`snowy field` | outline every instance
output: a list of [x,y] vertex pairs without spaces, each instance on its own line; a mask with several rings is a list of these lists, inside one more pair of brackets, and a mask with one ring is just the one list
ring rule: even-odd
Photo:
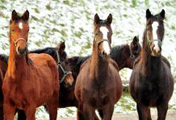
[[[11,15],[12,10],[14,9],[21,14],[27,9],[29,10],[30,14],[30,22],[29,41],[28,45],[30,50],[52,46],[53,47],[57,45],[61,41],[66,41],[66,50],[69,56],[73,56],[80,55],[85,56],[91,54],[91,46],[93,39],[93,18],[95,13],[98,13],[101,18],[106,18],[110,12],[113,16],[113,20],[112,27],[113,31],[112,42],[112,46],[130,43],[132,39],[135,35],[139,36],[141,43],[146,20],[145,17],[145,12],[148,7],[153,14],[159,13],[164,8],[166,12],[165,29],[165,37],[163,42],[162,51],[163,55],[168,58],[172,67],[172,71],[175,81],[176,79],[176,23],[175,25],[176,17],[176,0],[78,0],[35,0],[9,0],[11,1],[4,0],[0,0],[0,54],[9,54],[9,40],[8,36],[9,26],[9,22]],[[135,104],[129,95],[125,93],[121,99],[115,107],[115,113],[128,113],[135,110]],[[58,110],[59,116],[64,117],[75,116],[75,108],[67,108]],[[120,72],[122,80],[128,80],[132,70],[125,69]],[[48,116],[45,111],[42,107],[37,110],[37,118],[45,118]],[[176,87],[175,90],[174,95],[171,99],[169,109],[176,109]]]

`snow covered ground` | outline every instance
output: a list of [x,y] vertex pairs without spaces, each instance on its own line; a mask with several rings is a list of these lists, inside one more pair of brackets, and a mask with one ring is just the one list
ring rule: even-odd
[[[52,46],[56,46],[60,41],[66,41],[66,50],[69,56],[73,56],[80,55],[85,56],[91,54],[91,46],[93,39],[93,18],[95,13],[98,13],[101,18],[106,18],[110,12],[113,16],[113,20],[112,27],[113,31],[112,46],[128,43],[130,43],[132,39],[135,35],[139,36],[141,43],[146,20],[145,17],[145,12],[148,7],[154,14],[158,13],[164,8],[166,12],[165,29],[165,37],[163,42],[162,51],[163,55],[167,57],[171,63],[173,76],[176,80],[176,23],[175,25],[176,17],[176,7],[176,1],[174,0],[119,0],[78,0],[44,0],[33,0],[35,1],[27,0],[12,0],[10,1],[0,0],[0,54],[9,54],[9,40],[8,36],[9,26],[9,22],[11,15],[12,10],[14,9],[21,14],[27,9],[29,10],[30,14],[30,22],[29,41],[28,45],[30,50]],[[135,105],[133,101],[128,96],[124,96],[121,101],[117,105],[115,112],[124,112],[122,111],[130,112],[131,110],[135,110]],[[75,116],[75,108],[70,108],[66,109],[62,109],[58,110],[59,116]],[[131,72],[131,70],[125,69],[120,73],[123,80],[128,80]],[[170,108],[176,109],[176,92],[170,103]],[[40,118],[46,117],[42,108],[39,108],[37,116]]]

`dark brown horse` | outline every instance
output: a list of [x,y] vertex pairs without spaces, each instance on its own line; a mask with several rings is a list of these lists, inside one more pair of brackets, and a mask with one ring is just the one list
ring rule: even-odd
[[14,119],[14,115],[17,108],[25,110],[27,120],[35,120],[35,112],[37,107],[44,104],[48,107],[50,118],[50,120],[56,120],[57,114],[57,110],[59,94],[59,74],[57,70],[57,65],[54,59],[50,55],[46,54],[28,54],[27,49],[28,34],[29,28],[28,21],[29,17],[29,13],[27,10],[20,18],[14,9],[13,11],[10,23],[10,34],[9,32],[10,40],[10,52],[7,71],[4,79],[2,88],[4,97],[3,107],[4,107],[4,120],[10,120]]
[[[7,64],[6,66],[7,60],[8,62],[8,57],[4,55],[0,55],[0,88],[2,88],[2,86],[3,81],[7,68]],[[3,96],[2,89],[0,91],[0,120],[3,120]],[[4,62],[5,60],[6,62]]]
[[122,85],[120,77],[118,73],[118,68],[117,64],[110,58],[111,45],[110,47],[111,41],[112,32],[111,25],[112,20],[112,16],[110,13],[106,20],[101,20],[98,15],[99,14],[95,14],[94,19],[94,32],[93,51],[91,57],[87,60],[84,63],[81,67],[82,67],[76,81],[75,90],[75,94],[76,98],[79,102],[79,111],[84,114],[83,118],[77,118],[80,119],[93,120],[97,119],[95,114],[95,110],[97,109],[101,109],[103,114],[103,120],[110,120],[112,116],[114,109],[114,104],[120,99],[122,92]]
[[124,68],[128,68],[133,69],[133,65],[134,61],[138,56],[139,58],[140,50],[141,52],[141,47],[139,43],[139,40],[137,36],[136,35],[133,39],[133,41],[129,44],[131,45],[126,44],[113,47],[111,53],[111,58],[116,61],[117,65],[118,63],[119,71]]
[[162,43],[164,35],[164,24],[165,12],[163,9],[159,14],[153,15],[152,15],[148,8],[146,14],[146,27],[144,32],[142,49],[139,60],[136,61],[133,70],[130,80],[130,91],[131,95],[137,104],[137,109],[139,117],[139,120],[151,120],[150,107],[156,107],[158,111],[158,119],[156,120],[165,120],[168,108],[168,103],[172,95],[173,91],[173,87],[174,85],[172,76],[169,64],[166,58],[162,57],[161,54],[162,49],[161,48]]

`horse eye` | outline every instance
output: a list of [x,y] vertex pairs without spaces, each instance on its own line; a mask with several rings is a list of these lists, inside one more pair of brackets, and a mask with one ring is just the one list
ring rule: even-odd
[[99,32],[95,34],[97,36],[101,33]]
[[13,32],[15,32],[15,29],[10,30]]

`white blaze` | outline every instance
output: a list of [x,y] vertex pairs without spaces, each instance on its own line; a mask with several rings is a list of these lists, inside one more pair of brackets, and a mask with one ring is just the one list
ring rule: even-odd
[[[152,26],[153,32],[152,30],[153,34],[153,40],[158,40],[157,31],[159,25],[158,22],[153,22]],[[154,44],[154,48],[152,48],[156,51],[154,52],[159,52],[160,49],[158,45],[158,41],[154,41],[153,44]]]
[[156,51],[154,52],[159,52],[160,51],[160,47],[158,45],[158,41],[154,41],[153,44],[154,44],[154,48],[152,48]]
[[18,25],[19,28],[22,29],[23,29],[23,25],[21,21]]
[[158,22],[153,22],[152,26],[153,32],[153,39],[158,39],[157,34],[157,30],[159,25]]
[[101,31],[103,36],[103,40],[108,40],[107,41],[103,41],[103,43],[102,43],[105,53],[109,55],[110,53],[110,49],[109,42],[108,41],[110,41],[108,39],[108,33],[109,31],[106,27],[102,26],[104,27],[100,27],[100,31]]
[[108,41],[105,41],[101,44],[103,44],[103,47],[106,54],[109,55],[110,53],[110,49]]

